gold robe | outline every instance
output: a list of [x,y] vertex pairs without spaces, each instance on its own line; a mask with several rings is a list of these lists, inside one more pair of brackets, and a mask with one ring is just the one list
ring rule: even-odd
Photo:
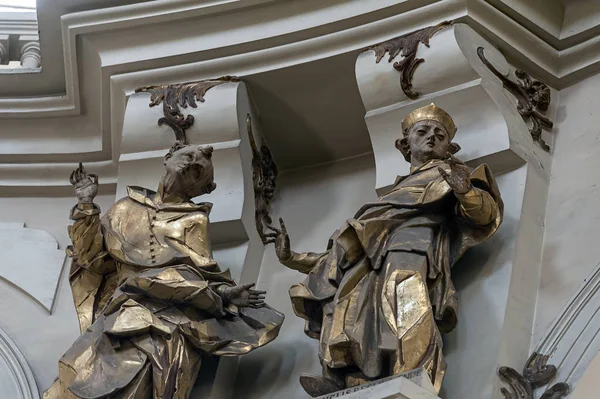
[[325,376],[347,387],[421,367],[427,369],[437,390],[441,388],[445,367],[440,333],[446,333],[454,329],[457,323],[457,297],[451,278],[451,268],[465,251],[487,239],[496,231],[502,220],[503,204],[493,176],[485,164],[472,171],[471,180],[474,188],[464,195],[455,195],[438,170],[440,166],[449,172],[449,165],[433,159],[405,177],[399,177],[391,190],[376,201],[365,205],[333,235],[325,253],[293,253],[291,259],[283,262],[286,266],[309,274],[304,282],[291,287],[290,294],[295,313],[306,320],[305,333],[320,341],[319,355]]
[[142,188],[128,187],[128,196],[120,200],[100,219],[100,209],[93,204],[78,204],[70,214],[75,223],[68,229],[73,245],[66,250],[73,258],[70,280],[82,334],[59,361],[59,377],[43,398],[175,399],[188,399],[199,371],[202,354],[226,356],[244,354],[270,342],[277,336],[284,316],[270,307],[237,309],[234,305],[226,306],[217,292],[220,285],[235,285],[228,271],[222,272],[212,257],[208,228],[211,203],[162,203],[159,194]]

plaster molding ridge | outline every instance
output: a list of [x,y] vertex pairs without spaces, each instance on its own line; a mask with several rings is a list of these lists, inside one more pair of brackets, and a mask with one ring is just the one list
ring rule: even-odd
[[24,97],[0,98],[0,119],[29,118],[33,117],[37,118],[41,118],[50,116],[55,117],[72,116],[79,115],[79,108],[75,106],[72,100],[68,98],[66,94],[58,94],[58,95],[35,97]]
[[[560,34],[562,31],[562,19],[560,26],[555,26],[559,34],[557,35],[545,27],[538,21],[533,20],[518,11],[512,4],[508,4],[502,0],[483,0],[491,5],[495,8],[521,25],[557,50],[564,48],[566,42],[563,39]],[[561,3],[557,0],[545,0],[549,3]],[[556,4],[548,6],[557,6]]]
[[98,26],[111,25],[115,24],[124,27],[135,26],[163,22],[167,20],[181,19],[250,7],[267,3],[287,1],[285,0],[169,0],[171,1],[138,3],[100,9],[96,9],[63,15],[60,19],[71,28],[79,33],[99,30]]
[[[447,88],[434,92],[424,94],[418,97],[419,102],[426,102],[447,94],[478,86],[482,84],[483,78],[479,77],[471,81]],[[408,100],[368,110],[365,115],[365,118],[404,107],[415,102],[415,100]]]
[[[135,161],[145,159],[163,159],[165,155],[169,150],[169,148],[163,148],[165,149],[153,150],[149,151],[135,152],[125,153],[120,156],[119,162],[124,162]],[[212,146],[214,151],[224,150],[239,147],[240,143],[240,139],[230,140],[230,141],[210,143],[204,143],[200,146]]]
[[[68,162],[66,163],[30,163],[26,164],[6,163],[0,163],[0,188],[36,187],[40,189],[44,187],[48,188],[63,187],[70,187],[71,185],[68,178],[70,174],[77,166],[77,162]],[[116,184],[117,178],[117,165],[112,161],[100,161],[96,162],[85,162],[85,167],[101,176],[99,182],[100,186]]]
[[33,373],[26,359],[16,344],[3,329],[0,328],[0,357],[3,358],[12,374],[13,379],[20,392],[20,397],[14,399],[39,399],[40,395]]

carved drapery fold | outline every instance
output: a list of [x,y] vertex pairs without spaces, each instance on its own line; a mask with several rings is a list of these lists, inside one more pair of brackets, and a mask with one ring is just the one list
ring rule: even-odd
[[423,58],[417,58],[416,55],[420,42],[429,48],[429,40],[438,32],[453,24],[451,21],[445,21],[437,25],[424,28],[386,41],[372,46],[367,49],[375,51],[377,64],[384,58],[386,52],[389,53],[388,63],[393,61],[399,53],[404,59],[397,61],[392,65],[401,75],[400,79],[401,87],[407,97],[414,100],[420,96],[420,93],[412,90],[412,79],[415,71],[418,66],[425,61]]

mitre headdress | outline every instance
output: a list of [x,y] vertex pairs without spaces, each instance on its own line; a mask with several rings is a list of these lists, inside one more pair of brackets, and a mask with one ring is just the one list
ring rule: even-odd
[[457,128],[452,118],[447,112],[440,108],[433,103],[429,104],[429,105],[416,109],[406,116],[402,122],[402,126],[403,134],[406,135],[411,126],[418,122],[428,120],[433,120],[443,125],[447,129],[450,141],[454,138]]

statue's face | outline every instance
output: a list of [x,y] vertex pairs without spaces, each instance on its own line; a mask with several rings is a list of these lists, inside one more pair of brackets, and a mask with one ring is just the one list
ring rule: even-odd
[[200,146],[188,145],[176,151],[169,157],[165,158],[166,177],[165,181],[168,186],[168,190],[186,197],[191,198],[204,194],[213,183],[214,174],[212,161],[210,155],[205,154]]
[[427,120],[418,122],[411,126],[408,132],[407,139],[410,150],[411,157],[415,158],[421,162],[426,162],[432,159],[444,159],[449,151],[450,145],[450,138],[444,126],[438,122],[431,120]]

